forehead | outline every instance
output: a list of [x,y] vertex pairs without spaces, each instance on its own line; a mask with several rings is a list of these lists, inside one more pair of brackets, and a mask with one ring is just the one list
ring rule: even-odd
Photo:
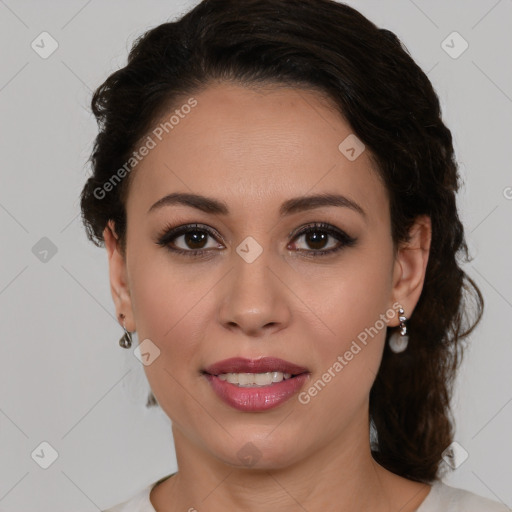
[[259,211],[268,210],[270,203],[280,203],[290,197],[322,192],[341,193],[359,202],[365,210],[387,206],[385,190],[375,171],[367,150],[363,151],[355,160],[349,160],[339,148],[340,143],[352,135],[351,127],[328,100],[317,92],[285,87],[249,88],[221,82],[175,104],[155,125],[150,135],[152,148],[137,166],[128,198],[127,210],[148,210],[152,204],[166,194],[178,191],[214,196],[226,202],[235,213],[246,212],[249,206]]

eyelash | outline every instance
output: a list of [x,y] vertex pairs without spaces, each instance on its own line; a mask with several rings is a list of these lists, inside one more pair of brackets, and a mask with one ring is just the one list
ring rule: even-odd
[[[211,238],[221,238],[219,235],[209,228],[201,224],[192,224],[175,227],[169,224],[164,228],[158,236],[157,245],[164,247],[173,253],[193,257],[207,257],[207,253],[211,252],[213,249],[203,249],[187,250],[169,247],[170,242],[182,235],[191,232],[206,232]],[[292,240],[296,239],[313,232],[324,232],[336,239],[341,243],[333,249],[325,250],[298,250],[298,252],[310,253],[307,257],[312,257],[325,256],[333,254],[345,247],[350,247],[354,245],[357,239],[352,237],[341,230],[325,223],[320,222],[308,225],[298,232],[289,234],[293,236]]]

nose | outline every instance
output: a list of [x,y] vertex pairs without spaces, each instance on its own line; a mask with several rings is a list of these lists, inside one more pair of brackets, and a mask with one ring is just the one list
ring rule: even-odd
[[291,293],[283,281],[282,272],[279,265],[268,257],[267,252],[263,251],[261,255],[254,261],[250,263],[237,255],[234,259],[234,267],[226,278],[224,284],[222,301],[219,310],[219,321],[227,329],[233,331],[238,329],[247,336],[256,337],[262,337],[285,328],[289,323],[291,314],[288,302]]

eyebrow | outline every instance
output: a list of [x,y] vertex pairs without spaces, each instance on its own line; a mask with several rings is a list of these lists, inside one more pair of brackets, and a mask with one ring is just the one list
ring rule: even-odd
[[[327,206],[341,207],[345,207],[357,212],[366,219],[366,213],[360,205],[352,200],[342,195],[325,193],[314,195],[304,196],[288,199],[281,206],[279,212],[280,217],[284,217],[299,212]],[[165,206],[176,205],[185,205],[202,211],[208,213],[220,215],[229,215],[229,208],[225,202],[212,198],[201,195],[189,193],[171,193],[161,198],[149,208],[148,213],[159,209]]]

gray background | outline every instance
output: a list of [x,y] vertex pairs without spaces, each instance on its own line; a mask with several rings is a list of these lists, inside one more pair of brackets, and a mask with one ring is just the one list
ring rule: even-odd
[[[144,410],[143,404],[148,387],[139,361],[117,345],[122,331],[116,321],[109,287],[106,251],[87,241],[80,221],[78,197],[89,171],[87,164],[97,126],[89,110],[90,94],[110,73],[124,65],[132,41],[146,30],[187,11],[196,1],[70,1],[0,0],[0,40],[3,54],[0,72],[1,145],[0,186],[0,302],[2,353],[0,360],[0,509],[6,511],[94,511],[125,500],[141,488],[176,469],[169,419],[158,409]],[[454,135],[456,152],[465,185],[458,198],[474,260],[465,268],[482,288],[487,305],[484,320],[472,336],[454,396],[457,441],[470,455],[445,481],[512,506],[512,388],[510,319],[512,315],[512,228],[512,175],[511,171],[512,79],[510,54],[512,49],[512,1],[355,0],[350,3],[378,25],[395,31],[432,81],[440,97],[445,121]],[[60,46],[45,60],[30,45],[44,30],[50,33]],[[447,54],[441,43],[456,30],[470,45],[457,59]],[[49,469],[42,469],[31,455],[46,440],[59,454]],[[461,41],[454,40],[452,52],[460,50]]]

